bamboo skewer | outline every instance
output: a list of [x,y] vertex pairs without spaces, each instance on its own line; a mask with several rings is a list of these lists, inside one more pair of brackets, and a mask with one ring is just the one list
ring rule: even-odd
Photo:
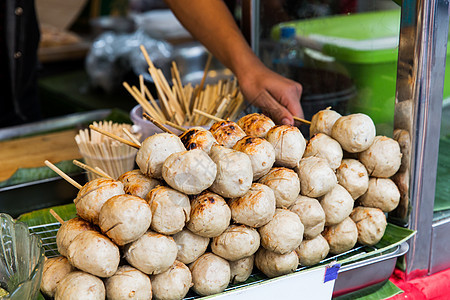
[[200,115],[204,116],[208,118],[219,122],[221,121],[225,121],[225,120],[209,114],[204,112],[197,109],[194,109],[193,112]]
[[[110,177],[107,173],[100,168],[99,167],[95,167],[95,170],[99,172],[98,173],[102,174],[103,177]],[[112,177],[111,179],[113,179]]]
[[124,128],[122,128],[123,132],[130,138],[130,140],[141,147],[141,143],[140,142],[128,129]]
[[165,124],[170,126],[183,132],[187,131],[187,129],[183,127],[169,121],[166,121]]
[[107,131],[101,129],[93,125],[89,125],[89,128],[100,133],[116,140],[120,142],[135,148],[139,150],[140,146],[134,143],[120,137],[110,133]]
[[106,177],[110,179],[114,179],[112,177],[104,172],[99,172],[98,170],[91,167],[85,164],[84,164],[77,160],[73,160],[73,164],[85,170],[93,173],[101,177]]
[[81,185],[70,177],[57,167],[53,164],[47,160],[44,161],[44,162],[47,166],[64,179],[78,189],[82,189],[82,185]]
[[311,125],[311,122],[307,120],[294,116],[293,119],[305,124],[310,125]]
[[52,209],[49,210],[49,211],[52,216],[62,225],[66,222]]
[[144,112],[143,117],[147,119],[157,126],[159,128],[164,131],[168,133],[176,135],[174,134],[176,133],[174,133],[167,128],[156,120],[147,114],[145,114]]

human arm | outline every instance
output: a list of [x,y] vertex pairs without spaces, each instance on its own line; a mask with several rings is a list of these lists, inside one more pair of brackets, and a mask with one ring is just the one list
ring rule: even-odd
[[224,2],[220,0],[166,0],[166,2],[180,21],[192,35],[208,48],[210,52],[235,74],[239,82],[241,90],[247,101],[259,107],[273,118],[276,123],[294,124],[293,115],[303,117],[303,112],[299,102],[303,87],[298,83],[283,77],[265,67],[264,65],[252,51],[241,33]]

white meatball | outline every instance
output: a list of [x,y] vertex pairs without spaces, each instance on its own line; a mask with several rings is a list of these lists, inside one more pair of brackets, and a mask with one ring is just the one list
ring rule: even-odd
[[326,227],[322,234],[327,241],[330,247],[330,253],[335,254],[339,254],[347,251],[353,248],[357,241],[358,235],[358,231],[356,225],[349,216],[345,220],[338,224]]
[[376,131],[375,126],[371,118],[364,114],[358,113],[341,117],[334,123],[331,133],[331,137],[338,141],[344,150],[351,153],[357,153],[366,150],[372,143],[375,137]]
[[387,178],[393,176],[397,172],[400,167],[402,154],[401,155],[400,148],[398,142],[390,138],[383,136],[376,136],[371,146],[367,149],[359,154],[359,160],[363,163],[367,170],[370,176]]
[[229,262],[230,266],[231,273],[230,278],[230,283],[236,284],[235,283],[245,282],[250,276],[252,272],[254,264],[254,255],[253,255],[238,260]]
[[266,249],[276,253],[283,254],[289,253],[299,246],[303,239],[304,227],[299,218],[298,215],[286,209],[276,209],[276,212],[272,220],[258,229],[261,237],[261,245]]
[[271,188],[274,192],[275,197],[276,201],[276,206],[279,208],[286,208],[293,204],[300,192],[300,183],[299,178],[296,172],[290,169],[282,167],[277,167],[272,169],[264,176],[257,182],[266,185]]
[[276,126],[269,130],[267,134],[266,138],[273,146],[275,150],[275,165],[285,167],[292,168],[296,167],[298,163],[302,157],[304,153],[306,145],[306,141],[298,128],[293,126],[287,125],[279,125],[281,126]]
[[170,267],[175,261],[177,254],[177,246],[173,238],[164,235],[149,231],[136,241],[127,245],[124,250],[124,256],[128,263],[134,267],[147,274],[158,274],[163,272],[170,268]]
[[40,288],[41,292],[50,297],[54,297],[57,286],[63,278],[64,278],[70,273],[75,270],[66,257],[61,256],[50,258],[45,260],[43,270]]
[[192,200],[191,205],[191,213],[189,222],[187,224],[187,228],[194,233],[204,237],[214,237],[220,235],[229,226],[231,217],[231,212],[229,207],[223,198],[216,194],[206,191]]
[[339,184],[341,185],[349,192],[353,199],[357,199],[367,191],[369,183],[369,177],[366,168],[358,160],[352,159],[343,159],[341,164],[336,172],[336,176]]
[[350,215],[353,209],[354,201],[350,194],[341,185],[337,184],[331,191],[326,194],[320,199],[320,203],[325,213],[325,225],[328,226],[337,224],[341,222]]
[[78,217],[74,218],[64,222],[58,230],[56,237],[56,241],[58,252],[62,255],[66,257],[68,256],[67,250],[69,246],[78,234],[87,230],[95,231],[96,229],[94,225]]
[[86,183],[79,191],[76,198],[74,200],[78,216],[97,225],[100,221],[98,220],[100,211],[104,203],[113,196],[125,194],[123,184],[119,181],[103,178],[97,178]]
[[323,260],[327,256],[329,252],[329,247],[328,243],[324,237],[319,234],[315,238],[308,240],[303,240],[299,247],[295,250],[299,258],[299,261],[302,266],[311,266],[316,264]]
[[265,185],[257,183],[253,183],[249,191],[242,197],[231,199],[229,203],[232,219],[237,223],[247,225],[255,228],[260,227],[268,223],[274,216],[276,207],[276,203],[274,193],[270,188]]
[[384,234],[387,225],[386,216],[380,209],[374,208],[360,207],[356,207],[353,211],[350,216],[355,223],[358,230],[358,241],[360,244],[367,245],[371,246],[376,244],[380,241]]
[[212,146],[218,143],[214,137],[211,132],[202,127],[193,127],[181,134],[180,137],[181,140],[187,150],[199,149],[204,151],[209,154]]
[[335,171],[340,165],[342,160],[343,154],[342,148],[338,142],[327,135],[323,133],[318,133],[312,137],[308,142],[305,150],[304,157],[314,156],[322,158],[326,160],[331,168]]
[[98,300],[105,300],[105,287],[102,280],[90,274],[81,271],[77,271],[69,274],[59,283],[56,289],[55,296],[55,300],[77,300],[81,299]]
[[218,144],[227,148],[231,148],[241,139],[246,136],[245,132],[234,122],[226,120],[228,121],[220,121],[215,123],[211,126],[210,131],[218,143]]
[[189,267],[192,273],[193,291],[202,296],[212,295],[224,291],[229,284],[231,272],[229,263],[224,259],[212,253],[205,253],[193,263]]
[[393,138],[399,143],[401,154],[402,154],[400,167],[398,171],[399,172],[409,172],[410,168],[411,149],[411,139],[408,131],[399,129],[395,129],[393,134]]
[[337,180],[336,176],[334,172],[329,166],[326,160],[316,157],[312,156],[312,157],[303,158],[298,165],[297,172],[300,180],[301,194],[313,198],[322,196],[327,193],[337,184]]
[[121,175],[121,176],[117,179],[123,183],[125,193],[143,198],[145,198],[150,191],[157,186],[163,184],[159,180],[146,176],[139,170],[133,170],[125,173]]
[[253,181],[257,180],[268,172],[272,167],[275,161],[275,151],[272,145],[266,140],[262,138],[247,136],[237,142],[233,149],[244,153],[248,155],[251,161],[253,174]]
[[252,113],[254,114],[249,114],[242,117],[237,123],[249,137],[250,136],[265,138],[268,132],[271,128],[275,126],[275,123],[268,117],[262,114],[256,113]]
[[393,210],[398,206],[400,199],[400,193],[397,187],[393,181],[389,179],[385,178],[375,178],[373,177],[369,179],[369,186],[367,192],[359,198],[359,202],[360,202],[362,206],[369,207],[379,208],[384,212],[389,212]]
[[91,274],[100,277],[110,277],[116,272],[120,261],[120,255],[118,247],[106,237],[99,233],[94,231],[85,231],[81,233],[73,240],[68,249],[68,260],[74,267]]
[[210,187],[216,178],[217,168],[216,164],[211,159],[206,152],[199,149],[195,149],[193,150],[185,151],[171,154],[164,162],[162,170],[162,175],[167,184],[173,188],[188,195],[195,195]]
[[153,291],[153,295],[155,299],[162,300],[174,300],[183,299],[188,292],[192,284],[192,276],[190,271],[188,267],[184,264],[176,260],[173,265],[169,269],[162,273],[155,275],[151,276]]
[[167,133],[158,133],[160,134],[155,134],[145,139],[137,153],[136,162],[143,174],[155,178],[162,178],[162,167],[164,162],[171,154],[179,152],[185,151],[186,149],[180,139],[180,138],[175,135]]
[[210,189],[221,196],[229,198],[242,196],[248,191],[252,183],[253,175],[252,167],[250,158],[245,154],[238,151],[215,145],[212,147],[211,154],[211,159],[217,164],[217,173],[216,178]]
[[106,201],[101,210],[99,216],[99,225],[103,233],[107,235],[113,242],[120,246],[122,246],[137,239],[147,231],[150,226],[152,217],[152,213],[148,204],[145,200],[136,196],[128,195],[119,195],[113,197]]
[[296,270],[299,263],[298,257],[295,251],[290,252],[285,254],[280,254],[264,249],[266,248],[261,247],[257,252],[255,256],[255,264],[258,269],[264,273],[267,277],[271,278],[287,274],[292,273]]
[[190,212],[190,202],[188,197],[182,193],[168,187],[160,186],[151,191],[147,196],[147,200],[150,206],[152,212],[153,218],[150,228],[159,233],[168,235],[177,233],[182,230],[189,218]]
[[152,299],[152,285],[150,279],[147,275],[136,269],[127,265],[119,267],[116,273],[105,281],[106,295],[107,300],[135,299],[140,300],[148,300]]
[[335,111],[329,109],[325,109],[320,111],[314,115],[313,116],[311,120],[310,131],[310,136],[312,136],[318,133],[323,133],[329,136],[331,135],[331,131],[333,126],[337,119],[338,119],[342,116],[341,115]]
[[198,235],[193,233],[186,228],[172,236],[176,243],[178,248],[177,259],[185,264],[190,264],[203,254],[206,250],[209,244],[209,238]]
[[258,249],[260,245],[260,237],[256,229],[243,225],[230,225],[221,235],[214,237],[211,243],[211,251],[215,254],[230,261],[234,261],[253,255]]
[[321,233],[324,229],[325,223],[325,213],[323,209],[318,200],[304,196],[299,195],[293,205],[288,208],[299,216],[301,221],[304,226],[304,238],[311,239],[315,237]]

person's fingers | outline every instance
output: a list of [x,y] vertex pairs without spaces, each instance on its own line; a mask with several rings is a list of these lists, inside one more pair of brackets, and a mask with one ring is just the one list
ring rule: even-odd
[[275,90],[271,92],[272,96],[293,115],[302,118],[304,117],[302,108],[300,102],[302,91],[302,86],[294,81],[289,87],[285,88],[281,91],[279,90]]
[[257,97],[249,103],[254,104],[261,108],[265,113],[269,115],[276,124],[290,125],[294,125],[294,120],[292,115],[287,109],[271,96],[268,92],[264,90],[264,91],[260,92]]

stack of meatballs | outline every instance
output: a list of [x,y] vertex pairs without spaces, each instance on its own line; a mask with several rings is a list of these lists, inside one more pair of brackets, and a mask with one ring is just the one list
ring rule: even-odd
[[48,259],[45,264],[41,289],[47,296],[61,299],[183,299],[190,289],[202,296],[222,292],[229,284],[246,281],[255,266],[270,278],[294,272],[299,265],[310,266],[318,263],[330,254],[341,254],[351,249],[357,244],[374,245],[382,238],[387,224],[385,214],[398,206],[400,194],[391,178],[399,169],[402,157],[398,142],[385,136],[376,136],[374,122],[364,114],[341,115],[332,110],[321,110],[312,119],[310,128],[311,138],[307,143],[298,128],[286,125],[276,126],[271,119],[261,114],[246,115],[236,123],[228,120],[215,123],[209,130],[199,127],[191,128],[179,137],[168,133],[156,134],[144,140],[135,158],[139,169],[125,173],[117,180],[98,178],[85,184],[74,199],[78,217],[63,223],[57,234],[57,247],[62,256]]

